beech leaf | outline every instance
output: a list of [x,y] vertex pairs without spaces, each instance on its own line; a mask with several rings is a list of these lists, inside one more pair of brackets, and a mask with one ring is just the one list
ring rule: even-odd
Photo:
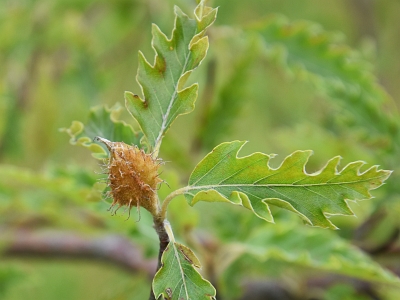
[[260,33],[265,47],[265,52],[268,57],[275,60],[282,65],[285,70],[301,79],[312,83],[316,89],[324,93],[341,105],[354,121],[368,130],[368,134],[386,135],[391,134],[395,143],[400,143],[400,123],[395,103],[388,93],[378,84],[378,80],[371,70],[370,63],[364,60],[359,52],[351,48],[338,38],[337,34],[324,30],[317,24],[307,21],[289,21],[286,17],[279,15],[271,15],[262,21],[254,24],[250,28]]
[[136,95],[130,92],[125,92],[126,107],[131,114],[138,122],[150,145],[157,155],[163,136],[175,119],[180,115],[189,113],[193,110],[198,91],[198,84],[193,84],[185,88],[185,83],[193,70],[197,68],[206,55],[208,48],[208,38],[205,34],[206,29],[215,21],[217,10],[204,5],[202,0],[194,11],[195,19],[191,19],[177,7],[175,7],[175,25],[170,39],[163,33],[157,25],[153,24],[152,31],[152,47],[156,54],[153,65],[148,62],[141,51],[139,54],[139,65],[137,75],[137,81],[141,87],[143,96]]
[[165,250],[161,258],[162,266],[155,275],[153,282],[153,290],[157,300],[162,295],[165,299],[178,300],[190,300],[188,299],[204,300],[215,299],[216,291],[209,281],[205,280],[197,271],[195,268],[200,268],[200,262],[191,249],[181,244],[171,241]]
[[239,158],[238,153],[246,142],[236,141],[220,144],[199,163],[191,174],[188,185],[185,190],[186,199],[191,206],[200,201],[217,202],[227,202],[245,207],[252,211],[257,216],[270,222],[274,221],[268,205],[273,205],[297,213],[308,225],[337,229],[328,218],[329,215],[354,215],[347,202],[368,199],[372,197],[368,191],[379,187],[390,175],[392,171],[378,170],[378,166],[374,166],[363,172],[359,170],[365,163],[361,161],[351,162],[338,172],[337,168],[341,158],[338,156],[331,159],[320,171],[310,174],[305,171],[305,166],[313,151],[296,151],[287,157],[277,169],[269,167],[269,159],[274,156],[257,152],[245,157]]
[[299,227],[293,224],[280,224],[272,228],[261,227],[251,233],[245,242],[227,245],[227,252],[231,249],[239,249],[240,254],[236,252],[236,257],[243,255],[250,255],[262,262],[272,259],[286,262],[290,265],[294,264],[310,268],[321,271],[326,271],[344,275],[359,279],[377,283],[378,282],[400,286],[400,279],[373,260],[361,250],[339,236],[333,232],[327,232],[321,229],[308,227],[309,228]]
[[88,120],[86,124],[74,120],[69,128],[62,128],[61,131],[66,132],[71,137],[69,142],[73,145],[77,145],[85,147],[89,149],[94,157],[98,159],[108,158],[108,153],[106,149],[93,141],[94,137],[99,136],[117,142],[123,142],[132,145],[139,145],[141,137],[144,135],[140,133],[136,133],[130,125],[122,121],[117,120],[122,108],[118,105],[111,108],[108,108],[104,106],[98,106],[91,108]]

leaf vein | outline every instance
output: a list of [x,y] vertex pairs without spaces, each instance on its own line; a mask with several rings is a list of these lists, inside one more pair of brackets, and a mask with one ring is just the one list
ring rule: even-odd
[[251,166],[261,161],[266,159],[266,157],[262,157],[262,158],[253,162],[238,170],[224,179],[217,184],[220,184],[224,182],[243,171],[244,170],[248,169]]

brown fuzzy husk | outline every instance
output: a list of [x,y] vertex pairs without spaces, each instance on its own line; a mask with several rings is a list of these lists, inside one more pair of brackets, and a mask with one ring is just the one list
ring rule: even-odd
[[111,207],[117,206],[116,210],[123,206],[127,206],[129,210],[133,207],[137,207],[141,206],[148,210],[152,215],[156,215],[158,211],[158,202],[156,190],[158,185],[162,181],[158,176],[159,163],[148,154],[134,146],[128,145],[122,142],[111,142],[98,136],[97,140],[102,142],[106,145],[110,152],[110,156],[108,166],[108,180],[111,191],[110,193],[113,199]]

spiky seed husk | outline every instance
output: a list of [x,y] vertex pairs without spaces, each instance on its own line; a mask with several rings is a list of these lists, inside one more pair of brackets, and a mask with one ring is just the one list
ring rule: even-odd
[[154,215],[157,213],[158,205],[158,201],[156,191],[158,184],[162,182],[158,175],[159,162],[150,155],[139,149],[135,146],[131,146],[121,142],[112,142],[100,137],[96,137],[95,139],[105,144],[109,150],[110,156],[108,164],[108,182],[111,189],[110,193],[113,199],[111,208],[116,206],[116,210],[123,206],[127,206],[128,211],[133,207],[143,207]]

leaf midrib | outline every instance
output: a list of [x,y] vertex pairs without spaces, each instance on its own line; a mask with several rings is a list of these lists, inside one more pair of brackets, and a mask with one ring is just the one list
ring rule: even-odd
[[184,286],[185,294],[187,299],[190,299],[188,294],[188,290],[186,284],[185,277],[185,273],[182,266],[180,261],[179,254],[176,252],[178,251],[174,243],[173,242],[174,255],[176,259],[179,266],[180,271],[181,275],[182,285]]
[[[167,127],[168,119],[169,115],[177,97],[178,91],[178,87],[179,81],[186,72],[187,65],[191,52],[189,48],[190,42],[194,39],[192,38],[187,46],[188,51],[185,56],[185,61],[181,72],[175,85],[174,86],[174,90],[169,102],[169,104],[165,113],[162,117],[162,121],[160,131],[155,142],[155,148],[157,149],[159,144],[160,144],[163,137],[163,134]],[[195,29],[195,34],[194,32],[193,37],[197,34],[197,29]],[[162,110],[161,104],[160,106],[161,110]]]
[[241,184],[243,183],[235,184],[212,184],[208,185],[190,186],[192,185],[187,186],[187,191],[191,190],[208,189],[213,189],[223,187],[264,187],[268,188],[273,187],[308,187],[317,186],[340,185],[347,185],[349,184],[367,182],[373,180],[382,178],[382,174],[381,176],[373,177],[359,180],[343,182],[324,182],[320,183],[300,184],[302,185],[296,184],[281,184],[277,183],[265,184]]

